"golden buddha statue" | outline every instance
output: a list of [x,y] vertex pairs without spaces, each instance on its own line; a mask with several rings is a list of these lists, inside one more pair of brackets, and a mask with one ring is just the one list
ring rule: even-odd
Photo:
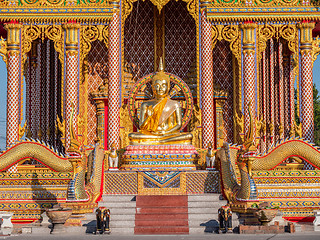
[[139,127],[140,131],[136,133],[129,133],[130,145],[143,145],[166,144],[191,144],[192,137],[192,133],[180,133],[182,125],[182,110],[179,102],[171,99],[168,94],[170,89],[170,77],[163,70],[162,61],[160,61],[159,71],[152,77],[152,87],[154,98],[150,100],[143,102],[140,109]]

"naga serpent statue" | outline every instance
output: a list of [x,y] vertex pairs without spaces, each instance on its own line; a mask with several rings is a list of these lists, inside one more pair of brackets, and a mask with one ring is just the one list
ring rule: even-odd
[[[243,146],[230,146],[226,142],[221,149],[217,151],[216,156],[220,169],[223,191],[228,201],[232,203],[245,200],[249,201],[257,198],[257,190],[254,181],[251,177],[251,170],[271,170],[287,159],[293,157],[297,157],[302,159],[314,166],[315,168],[320,169],[320,152],[318,148],[301,139],[290,139],[285,141],[284,141],[272,148],[268,153],[259,155],[250,155],[245,151]],[[241,185],[238,184],[236,177],[236,162],[240,171],[241,181]]]
[[[0,156],[0,171],[5,171],[13,165],[26,159],[35,159],[52,170],[58,172],[73,172],[73,178],[70,182],[68,188],[68,199],[76,201],[79,200],[96,201],[101,194],[101,190],[104,154],[104,150],[97,145],[91,153],[92,157],[87,161],[84,153],[71,157],[66,157],[56,152],[48,146],[36,141],[23,141],[16,144],[4,152]],[[87,165],[93,165],[92,170],[86,177]],[[87,184],[85,181],[87,176]]]

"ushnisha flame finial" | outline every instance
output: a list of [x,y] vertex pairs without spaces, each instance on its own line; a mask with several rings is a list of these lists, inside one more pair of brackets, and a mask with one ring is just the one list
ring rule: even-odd
[[160,57],[159,64],[158,72],[164,72],[164,69],[162,57]]

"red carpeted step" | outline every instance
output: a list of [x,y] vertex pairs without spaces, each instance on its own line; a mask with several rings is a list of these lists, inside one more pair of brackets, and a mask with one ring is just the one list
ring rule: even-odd
[[189,227],[166,227],[160,226],[162,227],[135,227],[134,233],[137,234],[188,234],[189,232]]
[[167,196],[163,195],[159,196],[153,195],[151,196],[137,196],[136,199],[136,207],[159,207],[157,206],[166,207],[174,207],[172,206],[181,207],[188,207],[188,198],[185,194],[185,196]]
[[180,226],[180,227],[184,226],[188,227],[188,220],[182,219],[184,220],[175,220],[177,219],[171,220],[167,219],[167,220],[147,220],[136,220],[135,222],[135,226]]
[[135,231],[135,234],[189,234],[188,217],[188,196],[161,196],[137,196],[136,199]]
[[188,212],[188,207],[160,207],[162,208],[156,207],[137,207],[136,209],[136,213],[143,214],[152,214],[156,213],[157,214],[164,213],[169,214],[180,213],[184,213]]
[[159,214],[153,213],[155,214],[136,214],[135,218],[136,222],[138,220],[150,220],[148,221],[155,220],[163,220],[174,219],[178,220],[188,219],[188,214],[186,213],[168,214]]

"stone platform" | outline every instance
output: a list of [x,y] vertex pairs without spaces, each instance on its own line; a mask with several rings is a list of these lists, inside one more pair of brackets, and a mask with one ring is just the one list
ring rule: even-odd
[[198,171],[123,171],[105,171],[104,176],[104,194],[143,195],[178,195],[193,194],[216,193],[220,193],[220,176],[218,171],[196,170]]

